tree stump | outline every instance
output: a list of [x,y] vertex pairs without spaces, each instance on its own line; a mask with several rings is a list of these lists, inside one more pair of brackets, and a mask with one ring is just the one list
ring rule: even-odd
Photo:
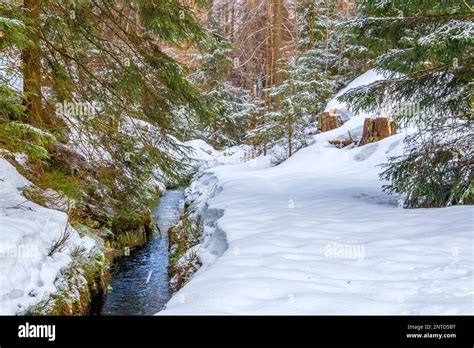
[[369,143],[378,141],[397,133],[396,132],[396,125],[392,120],[387,117],[380,117],[374,119],[370,118],[366,118],[364,122],[362,139],[361,140],[360,145],[364,145]]
[[344,123],[342,119],[339,115],[336,114],[336,110],[334,109],[327,112],[322,112],[318,118],[318,125],[319,129],[323,132],[329,131],[336,128],[340,127]]

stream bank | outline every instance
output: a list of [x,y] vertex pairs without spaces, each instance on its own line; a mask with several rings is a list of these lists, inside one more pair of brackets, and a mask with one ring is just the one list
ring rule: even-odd
[[169,285],[168,266],[168,228],[179,221],[181,207],[184,197],[184,188],[166,190],[153,214],[155,219],[158,230],[144,246],[132,251],[127,255],[117,258],[113,267],[114,269],[109,284],[109,290],[107,294],[102,293],[93,299],[91,306],[91,315],[153,315],[163,308],[171,296]]

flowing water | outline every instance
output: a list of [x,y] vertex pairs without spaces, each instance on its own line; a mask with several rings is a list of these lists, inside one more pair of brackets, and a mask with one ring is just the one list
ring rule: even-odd
[[154,215],[160,231],[146,245],[127,256],[118,259],[116,263],[116,269],[110,282],[112,289],[103,300],[99,309],[95,310],[96,314],[107,315],[152,315],[160,311],[168,301],[171,295],[169,288],[168,263],[168,240],[167,231],[170,225],[175,224],[179,218],[179,205],[184,198],[183,189],[167,190],[161,199]]

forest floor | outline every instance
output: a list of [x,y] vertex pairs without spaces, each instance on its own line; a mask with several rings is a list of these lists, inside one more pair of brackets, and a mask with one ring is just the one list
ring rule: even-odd
[[[362,132],[364,116],[352,117],[343,127],[314,136],[315,143],[301,150],[279,165],[272,167],[270,161],[261,157],[245,163],[223,165],[206,170],[191,186],[190,198],[205,207],[205,223],[224,235],[198,250],[205,264],[185,286],[172,297],[162,314],[473,314],[473,211],[472,206],[457,206],[435,209],[402,209],[399,197],[389,196],[383,192],[379,165],[386,162],[388,157],[400,155],[403,151],[405,132],[363,146],[338,149],[327,141],[341,137],[349,131],[356,137]],[[210,248],[220,251],[218,257],[208,257]],[[375,78],[368,73],[369,81]]]
[[327,143],[327,139],[362,126],[361,118],[350,119],[342,128],[316,136],[316,144],[301,150],[279,166],[262,169],[250,162],[239,165],[226,165],[208,170],[222,190],[208,201],[209,209],[223,210],[223,216],[217,220],[218,227],[226,234],[228,249],[210,265],[201,269],[170,301],[163,314],[270,314],[445,314],[474,313],[472,299],[473,211],[471,206],[459,206],[437,209],[401,209],[396,198],[382,193],[377,165],[401,151],[403,134],[393,136],[376,143],[350,149],[337,149]]

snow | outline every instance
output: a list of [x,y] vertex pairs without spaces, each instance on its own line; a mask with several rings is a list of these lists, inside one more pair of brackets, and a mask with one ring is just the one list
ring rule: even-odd
[[215,156],[219,153],[211,146],[202,140],[192,140],[184,143],[184,145],[188,148],[187,153],[190,158],[202,163],[208,162],[213,160]]
[[[352,116],[353,116],[348,107],[345,103],[339,101],[337,98],[341,96],[350,90],[358,87],[368,85],[377,81],[384,80],[384,76],[383,72],[378,72],[373,69],[366,72],[355,79],[344,88],[340,90],[332,100],[330,100],[325,109],[326,113],[331,110],[336,109],[339,114],[346,120]],[[374,113],[368,113],[360,112],[354,116],[365,117],[370,117]]]
[[456,40],[469,42],[472,38],[474,34],[474,24],[469,20],[451,20],[438,28],[429,34],[418,39],[417,42],[419,45],[428,47],[431,45],[435,45],[440,43],[438,42],[445,42],[452,41]]
[[[221,253],[210,253],[208,245],[201,245],[199,252],[203,265],[185,286],[172,297],[162,315],[189,314],[473,314],[473,239],[474,211],[472,206],[457,206],[433,209],[402,209],[398,197],[388,196],[382,192],[378,165],[387,161],[387,157],[402,154],[405,132],[359,147],[336,148],[327,141],[362,129],[364,114],[350,118],[341,128],[316,135],[314,144],[301,150],[280,165],[271,167],[267,159],[265,165],[255,165],[258,159],[239,164],[222,165],[208,169],[198,175],[189,190],[188,199],[202,216],[206,225],[204,239],[213,241],[213,248]],[[381,77],[370,70],[350,84],[345,90],[373,82]],[[327,109],[342,105],[332,99]]]
[[0,81],[5,82],[6,86],[17,91],[22,91],[23,87],[23,83],[22,76],[17,73],[18,67],[19,65],[18,60],[11,57],[2,55],[0,58]]
[[[220,151],[215,150],[214,148],[202,140],[191,140],[182,144],[188,148],[186,152],[191,161],[194,162],[197,168],[210,167],[228,164],[236,164],[245,163],[254,158],[253,148],[249,145],[242,145],[232,146]],[[258,161],[261,162],[262,158]]]
[[62,270],[66,269],[72,260],[70,255],[72,248],[81,247],[88,251],[96,244],[90,237],[80,237],[76,231],[72,230],[72,235],[64,249],[48,256],[52,244],[59,238],[66,227],[67,221],[67,215],[55,210],[44,208],[25,199],[20,193],[21,189],[31,185],[26,179],[22,177],[10,163],[0,157],[0,315],[8,315],[19,314],[46,298],[57,291],[56,282]]

